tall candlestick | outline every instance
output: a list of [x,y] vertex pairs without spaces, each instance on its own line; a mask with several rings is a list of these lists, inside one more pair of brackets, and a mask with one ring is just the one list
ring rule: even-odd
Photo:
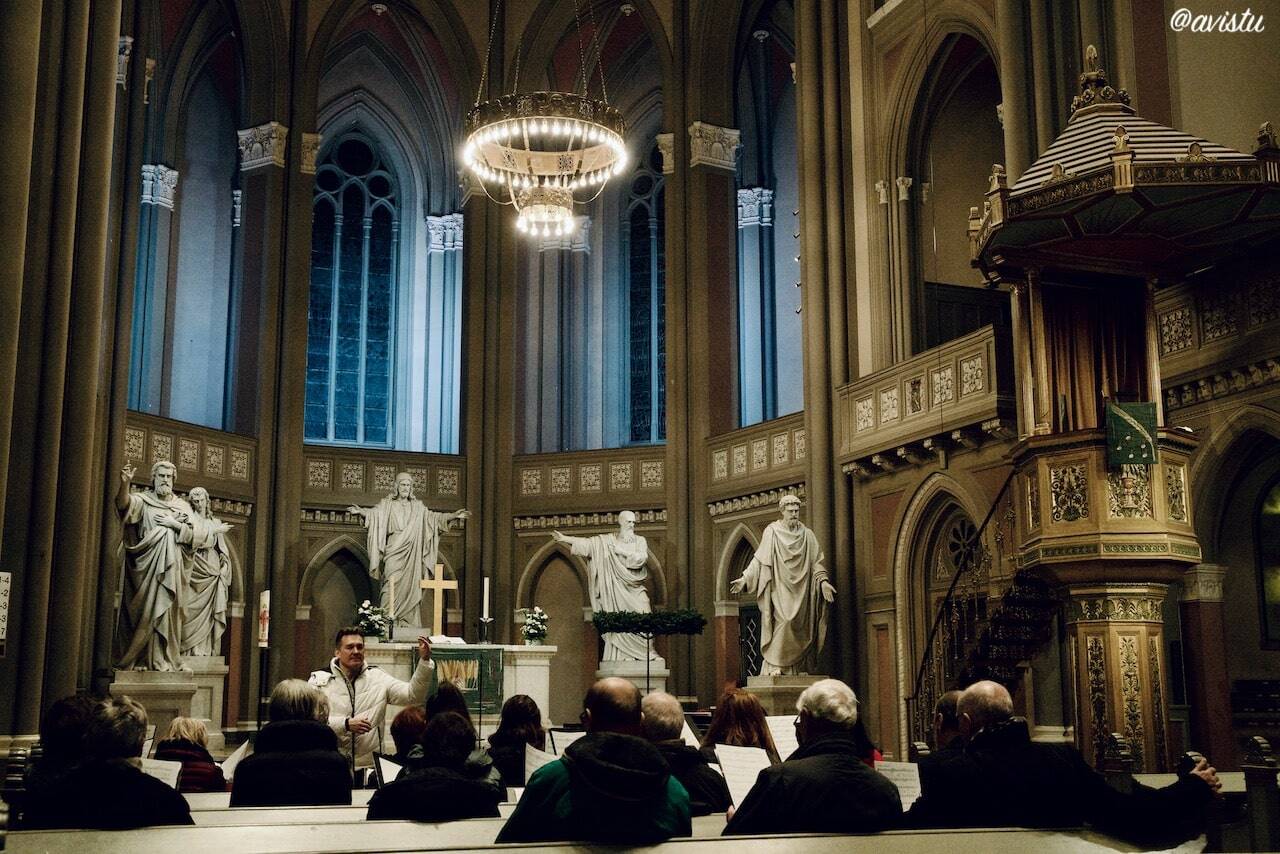
[[389,616],[391,625],[394,626],[395,622],[395,589],[394,576],[388,574],[389,592]]
[[483,580],[482,615],[482,619],[488,619],[489,617],[490,578],[486,576]]

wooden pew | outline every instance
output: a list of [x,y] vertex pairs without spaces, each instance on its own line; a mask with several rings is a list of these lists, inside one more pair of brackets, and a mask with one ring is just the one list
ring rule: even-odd
[[[211,810],[224,810],[230,808],[230,792],[213,792],[211,793],[189,793],[184,795],[192,812]],[[352,792],[352,806],[367,806],[368,802],[375,790],[371,789],[357,789]]]
[[[128,851],[132,854],[225,854],[230,851],[258,854],[303,851],[313,854],[344,852],[464,850],[490,847],[500,821],[483,819],[432,825],[405,822],[217,827],[167,827],[128,831],[29,831],[9,834],[7,851],[20,853],[81,854],[88,851]],[[697,837],[670,841],[645,849],[656,854],[845,854],[850,851],[871,854],[910,854],[943,849],[990,852],[994,854],[1071,854],[1138,850],[1094,832],[1009,829],[969,829],[938,831],[898,831],[862,836],[801,834],[745,837]],[[497,850],[532,849],[567,854],[597,850],[588,844],[546,843],[537,845],[497,846]]]
[[[368,810],[367,806],[328,805],[324,806],[292,807],[241,807],[222,810],[209,810],[193,811],[192,816],[196,826],[243,826],[289,824],[337,824],[364,821]],[[499,819],[475,819],[503,823],[515,809],[516,804],[499,804]]]

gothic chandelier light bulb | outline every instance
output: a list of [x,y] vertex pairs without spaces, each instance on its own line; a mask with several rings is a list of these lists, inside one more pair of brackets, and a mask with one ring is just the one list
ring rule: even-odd
[[536,92],[505,96],[475,105],[466,118],[467,137],[462,154],[464,165],[479,182],[490,199],[500,204],[511,204],[518,210],[517,229],[534,237],[570,234],[574,226],[573,205],[588,203],[598,196],[609,179],[623,171],[628,160],[623,139],[625,127],[621,113],[603,101],[568,92]]

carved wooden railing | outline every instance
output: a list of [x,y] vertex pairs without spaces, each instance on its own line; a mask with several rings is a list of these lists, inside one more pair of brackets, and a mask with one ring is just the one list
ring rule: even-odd
[[1009,474],[973,538],[975,546],[962,555],[930,627],[916,673],[913,694],[906,699],[911,742],[931,739],[931,723],[934,703],[946,689],[963,687],[981,679],[991,679],[1013,689],[1019,678],[1019,663],[1031,658],[1047,640],[1052,616],[1058,605],[1047,584],[1031,571],[1015,571],[994,610],[987,607],[986,595],[990,585],[992,558],[982,545],[987,529],[992,526],[997,549],[996,566],[1003,565],[1005,549],[1013,547],[1014,514],[1010,486],[1014,478]]

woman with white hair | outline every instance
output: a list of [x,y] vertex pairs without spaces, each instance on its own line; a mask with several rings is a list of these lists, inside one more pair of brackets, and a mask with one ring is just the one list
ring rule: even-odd
[[798,749],[783,763],[765,769],[728,823],[723,834],[800,833],[873,833],[893,827],[901,820],[902,807],[896,785],[861,761],[860,745],[855,732],[858,715],[857,697],[849,686],[836,679],[824,679],[808,687],[799,697],[795,722]]

